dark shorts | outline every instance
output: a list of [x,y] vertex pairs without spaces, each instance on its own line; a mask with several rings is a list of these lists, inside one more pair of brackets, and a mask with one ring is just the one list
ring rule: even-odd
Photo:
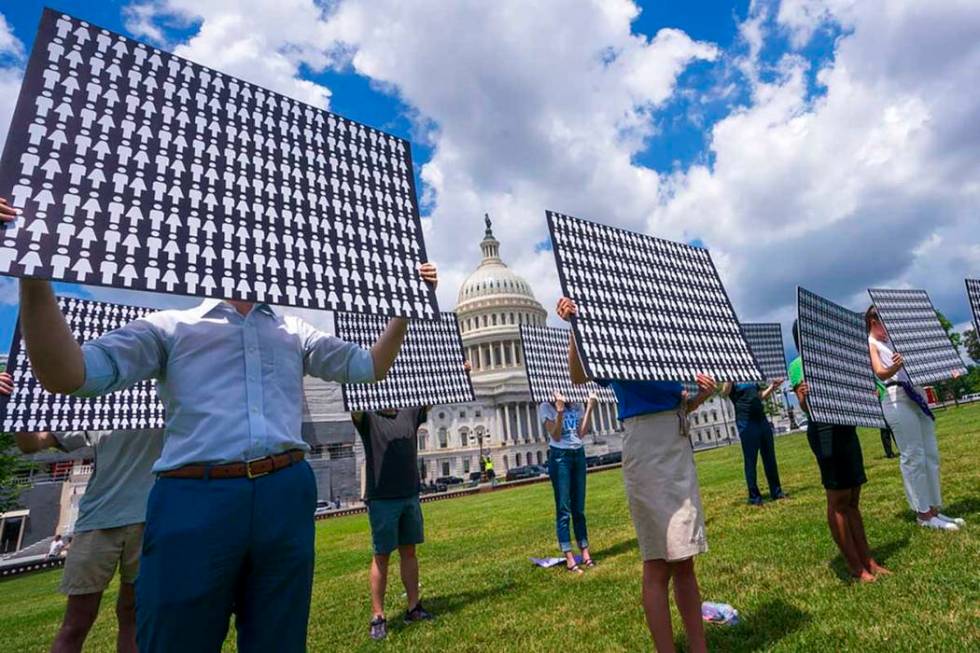
[[374,499],[367,501],[367,505],[372,537],[373,548],[376,555],[387,555],[394,551],[398,546],[419,544],[424,542],[423,518],[418,495],[406,498],[392,499]]
[[807,432],[808,443],[817,460],[824,488],[832,490],[848,489],[860,486],[867,482],[863,462],[863,455],[855,427],[848,426],[824,424],[811,421],[808,425]]

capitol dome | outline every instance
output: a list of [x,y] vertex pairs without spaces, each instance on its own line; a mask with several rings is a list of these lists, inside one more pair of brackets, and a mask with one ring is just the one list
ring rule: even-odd
[[520,338],[520,324],[544,325],[548,314],[537,300],[529,283],[506,265],[500,257],[500,244],[494,236],[490,216],[486,216],[486,232],[481,243],[482,259],[475,270],[460,287],[456,309],[467,354],[477,378],[490,371],[498,372],[507,370],[514,375],[515,382],[524,382]]

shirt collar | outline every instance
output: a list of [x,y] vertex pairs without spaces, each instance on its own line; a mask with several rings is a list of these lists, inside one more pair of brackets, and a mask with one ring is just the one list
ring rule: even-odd
[[[226,308],[230,310],[235,310],[232,306],[223,300],[212,298],[206,298],[199,305],[191,309],[198,317],[203,317],[220,308]],[[254,309],[273,317],[276,317],[276,312],[267,303],[256,303]]]

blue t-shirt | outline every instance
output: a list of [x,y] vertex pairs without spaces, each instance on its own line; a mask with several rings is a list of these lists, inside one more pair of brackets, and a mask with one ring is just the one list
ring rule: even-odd
[[619,420],[624,421],[632,417],[675,409],[680,403],[683,391],[683,386],[680,382],[668,381],[623,381],[604,379],[595,379],[601,387],[608,387],[612,389],[617,399]]
[[[579,436],[578,430],[584,414],[583,410],[576,404],[567,403],[563,415],[563,421],[560,440],[556,441],[547,433],[549,445],[556,448],[565,449],[577,449],[583,447],[583,442]],[[554,421],[557,417],[557,409],[549,402],[544,402],[539,405],[538,414],[541,422]]]

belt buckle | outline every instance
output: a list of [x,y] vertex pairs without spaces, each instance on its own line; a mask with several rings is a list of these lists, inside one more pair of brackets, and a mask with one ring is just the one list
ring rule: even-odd
[[269,456],[262,456],[245,461],[246,471],[246,477],[249,479],[255,479],[269,474],[271,472],[269,471],[257,473],[253,473],[251,467],[252,463],[267,459]]

